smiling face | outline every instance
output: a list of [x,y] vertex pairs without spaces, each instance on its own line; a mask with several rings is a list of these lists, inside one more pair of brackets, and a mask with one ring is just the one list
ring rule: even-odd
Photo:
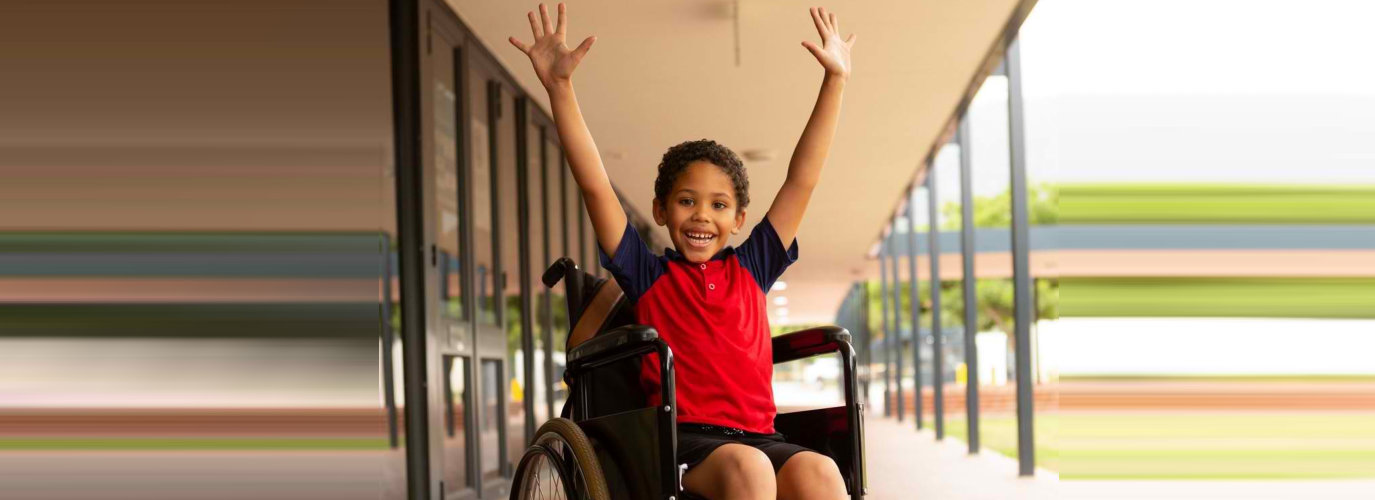
[[657,224],[667,227],[675,248],[691,262],[698,263],[707,261],[725,246],[730,235],[738,233],[744,222],[745,210],[739,207],[734,193],[735,189],[730,177],[719,167],[707,161],[696,161],[688,165],[676,178],[665,199],[654,201],[654,217]]

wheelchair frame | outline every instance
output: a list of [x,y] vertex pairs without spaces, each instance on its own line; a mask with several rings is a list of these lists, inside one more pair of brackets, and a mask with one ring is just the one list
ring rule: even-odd
[[[677,409],[672,350],[651,326],[631,324],[602,331],[568,351],[566,374],[570,379],[583,378],[583,383],[572,383],[566,410],[573,421],[595,442],[599,461],[615,496],[647,498],[646,494],[664,500],[676,500],[695,497],[681,488],[682,473],[676,465],[677,435]],[[829,353],[840,353],[843,367],[844,406],[776,414],[775,427],[794,442],[828,455],[837,462],[852,500],[859,500],[867,493],[863,444],[863,403],[858,400],[856,368],[850,334],[844,328],[827,326],[783,334],[772,339],[773,363],[777,364]],[[639,358],[657,352],[659,360],[661,405],[601,415],[595,414],[590,395],[594,388],[587,378],[615,363]],[[563,278],[569,305],[569,325],[577,325],[583,312],[585,275],[569,258],[560,258],[543,274],[543,282],[551,287]],[[622,469],[625,464],[657,462],[652,475]],[[839,432],[830,424],[841,419],[846,420],[845,432]],[[818,432],[819,423],[825,432]]]

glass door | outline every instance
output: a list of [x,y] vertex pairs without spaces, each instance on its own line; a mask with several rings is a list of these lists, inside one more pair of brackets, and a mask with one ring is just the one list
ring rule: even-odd
[[464,118],[472,113],[473,102],[463,100],[471,84],[463,77],[466,55],[462,44],[463,38],[456,28],[437,21],[441,8],[431,5],[427,17],[427,39],[422,49],[426,69],[421,87],[425,124],[422,135],[426,166],[426,228],[428,253],[427,300],[430,323],[429,379],[432,385],[430,410],[431,482],[444,499],[474,498],[479,484],[475,473],[474,422],[475,343],[471,322],[474,294],[467,278],[471,272],[471,243],[468,239],[471,209],[466,169],[463,160],[465,152],[482,149],[486,144],[470,142],[473,129]]

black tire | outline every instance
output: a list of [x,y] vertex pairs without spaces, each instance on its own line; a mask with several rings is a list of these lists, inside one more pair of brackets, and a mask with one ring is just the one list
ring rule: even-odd
[[539,500],[547,498],[566,498],[572,500],[610,500],[609,491],[594,450],[589,440],[575,422],[563,418],[554,418],[542,425],[537,432],[535,440],[522,457],[516,470],[510,500]]

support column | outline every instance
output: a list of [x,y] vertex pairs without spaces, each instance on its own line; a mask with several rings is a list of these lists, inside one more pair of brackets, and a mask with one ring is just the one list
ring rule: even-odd
[[861,381],[863,389],[862,396],[863,400],[868,406],[870,392],[872,365],[872,334],[869,324],[869,302],[866,282],[856,283],[857,322],[863,339],[861,350],[858,356],[862,361]]
[[412,0],[391,0],[388,5],[391,64],[392,111],[395,172],[395,196],[397,213],[399,282],[401,293],[401,332],[403,340],[403,377],[407,499],[422,500],[430,497],[430,470],[428,376],[428,352],[426,348],[425,265],[428,260],[424,243],[423,177],[421,156],[420,61],[419,3]]
[[969,133],[970,126],[967,113],[960,121],[957,136],[960,151],[961,227],[962,285],[964,309],[964,338],[966,374],[966,419],[968,452],[975,455],[979,450],[979,387],[976,336],[978,328],[977,312],[977,284],[974,266],[975,255],[972,182],[972,158]]
[[879,254],[880,276],[881,328],[884,334],[884,351],[883,355],[884,361],[884,417],[893,416],[892,400],[892,387],[891,380],[892,376],[891,361],[892,330],[889,326],[887,268],[888,238],[886,234],[881,241]]
[[933,410],[936,439],[941,440],[944,436],[944,403],[943,399],[944,381],[943,377],[944,363],[944,344],[941,320],[941,283],[939,261],[941,250],[939,240],[939,213],[935,164],[933,159],[928,162],[928,170],[925,181],[927,190],[928,206],[930,282],[931,298],[931,327],[933,339],[932,352],[932,362]]
[[1013,258],[1015,321],[1015,361],[1018,437],[1019,475],[1033,476],[1035,467],[1034,446],[1033,406],[1034,402],[1030,355],[1030,324],[1033,309],[1031,283],[1029,272],[1029,231],[1023,101],[1018,38],[1014,38],[1009,44],[1006,55],[1006,67],[1009,83],[1009,127],[1011,166],[1011,193],[1012,215],[1011,225]]
[[903,369],[902,351],[901,292],[900,279],[898,265],[898,258],[899,254],[896,250],[897,243],[896,234],[898,226],[896,217],[892,225],[893,231],[890,235],[890,255],[891,261],[890,270],[892,277],[892,302],[894,342],[894,356],[895,362],[894,373],[895,403],[898,422],[903,422],[905,411],[905,400],[902,387]]
[[907,203],[908,223],[907,254],[909,261],[909,292],[912,298],[910,312],[913,324],[912,331],[914,383],[914,418],[917,430],[921,430],[923,426],[923,385],[921,375],[921,364],[920,355],[922,344],[920,337],[920,316],[919,283],[917,267],[917,251],[916,192],[914,185],[907,194],[908,198]]

